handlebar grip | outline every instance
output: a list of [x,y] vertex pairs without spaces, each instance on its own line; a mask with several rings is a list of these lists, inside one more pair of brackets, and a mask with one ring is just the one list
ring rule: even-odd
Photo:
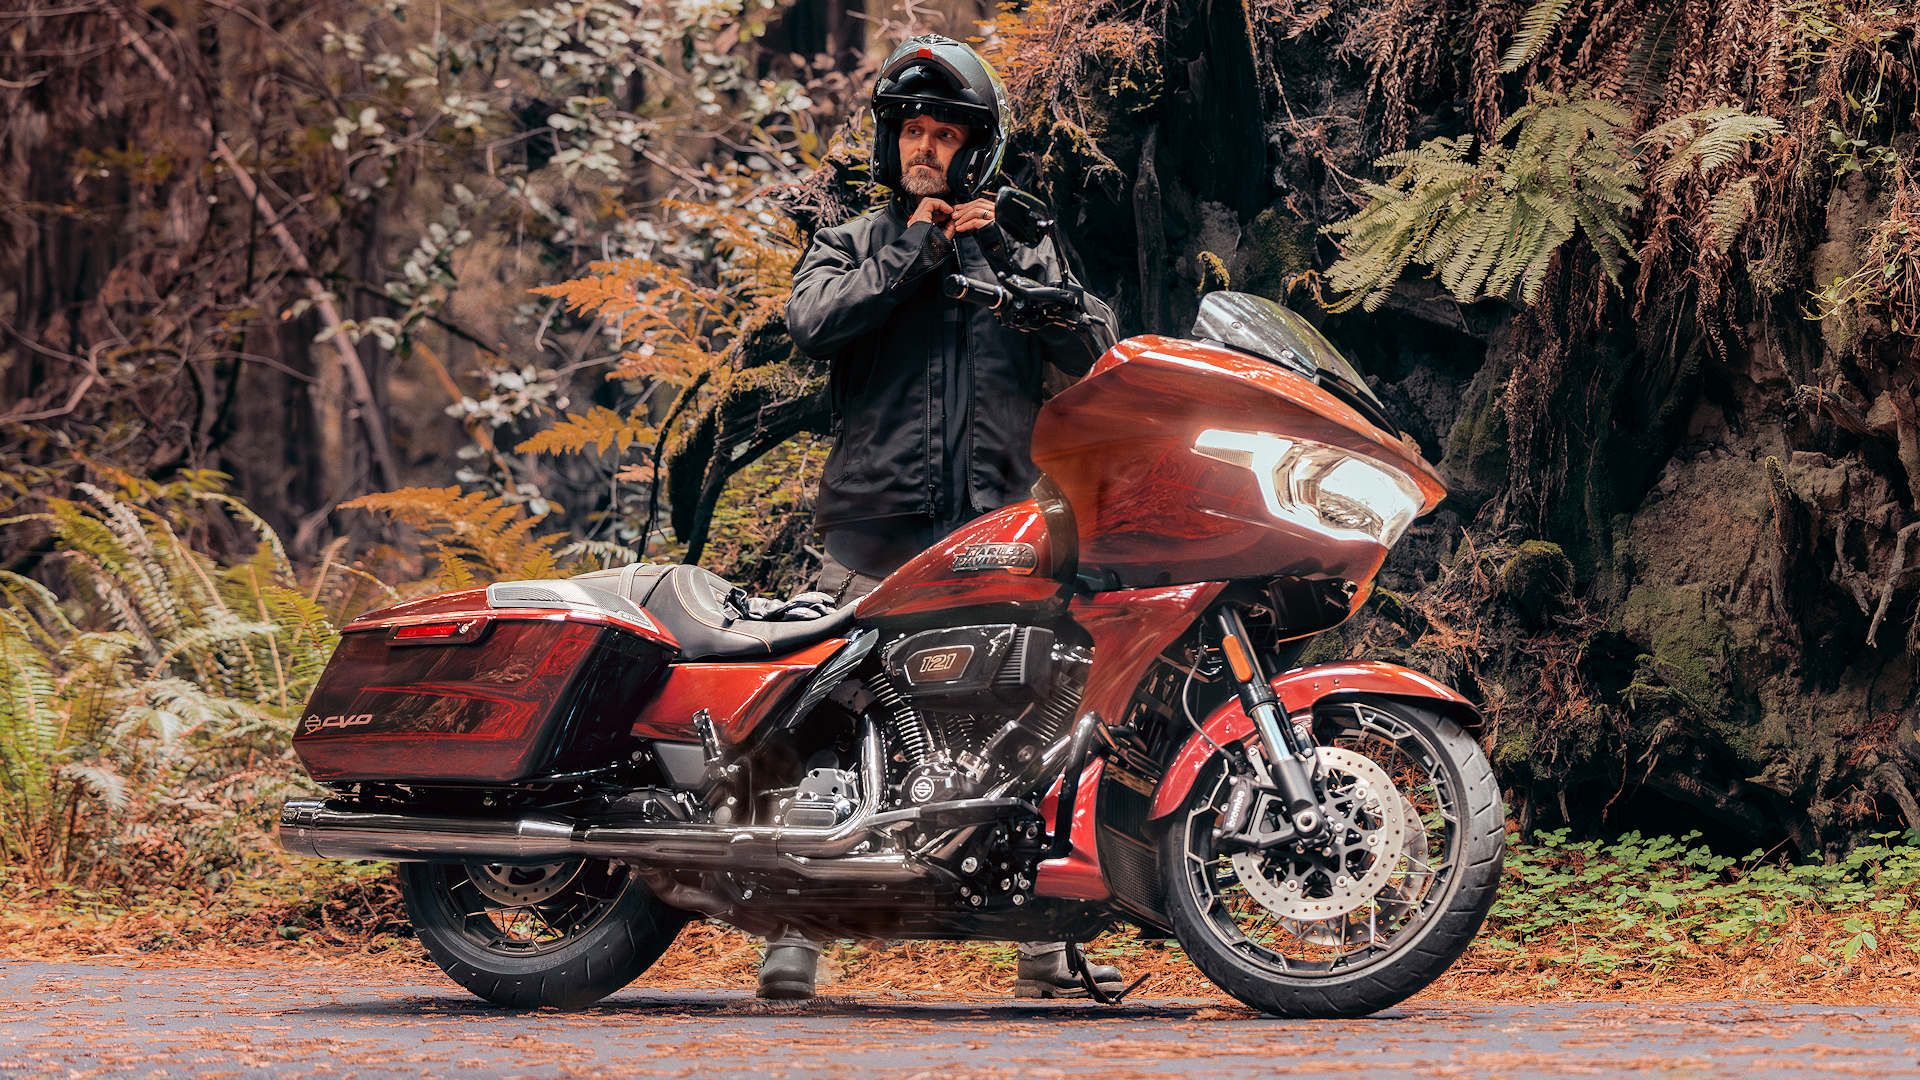
[[943,293],[949,298],[977,304],[990,308],[998,308],[1010,298],[1010,292],[998,285],[973,279],[961,274],[947,275],[943,283]]

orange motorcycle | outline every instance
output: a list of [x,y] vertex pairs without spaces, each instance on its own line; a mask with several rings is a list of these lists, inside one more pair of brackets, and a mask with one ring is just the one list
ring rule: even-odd
[[[327,798],[286,804],[280,838],[287,850],[321,857],[396,860],[411,921],[437,965],[473,993],[499,1004],[581,1006],[619,989],[648,968],[690,916],[709,916],[762,935],[793,928],[811,937],[1084,941],[1117,925],[1176,940],[1210,980],[1249,1006],[1288,1017],[1354,1016],[1386,1008],[1431,983],[1469,944],[1493,901],[1503,858],[1503,806],[1467,700],[1421,673],[1376,661],[1294,666],[1309,640],[1359,609],[1390,547],[1445,495],[1440,481],[1353,368],[1304,318],[1264,298],[1221,291],[1205,297],[1189,339],[1142,335],[1111,345],[1085,378],[1044,404],[1034,433],[1035,497],[965,524],[856,603],[836,610],[758,602],[696,565],[636,565],[568,579],[506,582],[397,604],[350,622],[293,740]],[[992,306],[1016,325],[1053,322],[1097,334],[1068,289],[1013,278],[950,281],[950,295]]]

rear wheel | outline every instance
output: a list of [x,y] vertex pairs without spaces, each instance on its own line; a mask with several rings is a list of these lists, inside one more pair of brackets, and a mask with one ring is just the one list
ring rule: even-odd
[[627,864],[578,858],[539,866],[471,863],[404,863],[398,868],[400,888],[416,933],[437,965],[459,984],[485,1000],[515,1008],[582,1008],[622,988],[652,965],[672,942],[689,916],[660,902]]
[[1382,699],[1332,705],[1319,720],[1330,834],[1319,842],[1253,851],[1221,851],[1213,832],[1228,795],[1226,773],[1217,760],[1203,773],[1183,807],[1167,820],[1159,849],[1168,910],[1177,938],[1203,974],[1240,1001],[1269,1013],[1292,1017],[1362,1016],[1393,1005],[1431,983],[1467,948],[1493,902],[1504,853],[1504,810],[1488,760],[1472,737],[1451,719],[1403,702]]

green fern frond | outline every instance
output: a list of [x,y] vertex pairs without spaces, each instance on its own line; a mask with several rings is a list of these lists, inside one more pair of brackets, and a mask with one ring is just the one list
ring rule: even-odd
[[1586,96],[1584,89],[1567,94],[1536,90],[1526,105],[1503,121],[1476,161],[1469,161],[1470,140],[1442,138],[1379,159],[1380,166],[1397,170],[1386,182],[1365,187],[1366,203],[1353,215],[1323,230],[1340,239],[1341,256],[1327,271],[1326,280],[1337,296],[1326,305],[1336,312],[1360,306],[1372,311],[1384,302],[1403,272],[1414,262],[1429,267],[1449,293],[1464,303],[1496,296],[1526,304],[1537,303],[1558,252],[1577,235],[1585,236],[1609,278],[1617,283],[1632,255],[1625,223],[1638,210],[1643,179],[1639,165],[1624,153],[1622,133],[1630,118],[1620,106]]
[[1502,58],[1499,70],[1503,75],[1515,72],[1537,58],[1553,34],[1559,27],[1573,0],[1536,0],[1523,16],[1513,41]]
[[1636,145],[1644,153],[1657,147],[1668,155],[1653,176],[1656,185],[1667,189],[1691,174],[1703,176],[1730,163],[1750,150],[1762,145],[1785,130],[1783,122],[1771,117],[1754,115],[1733,108],[1709,108],[1688,113],[1660,124],[1640,137]]
[[1758,177],[1748,176],[1728,185],[1710,199],[1707,209],[1708,236],[1711,246],[1717,253],[1724,254],[1730,251],[1751,220],[1757,208],[1756,188]]
[[187,737],[196,734],[220,738],[230,738],[259,719],[251,704],[211,690],[191,680],[179,678],[159,678],[145,681],[138,686],[137,700],[120,712],[112,734],[116,740],[151,734],[169,754]]
[[95,762],[91,763],[69,763],[61,767],[58,774],[64,779],[73,781],[105,805],[110,812],[119,812],[126,809],[130,801],[129,786],[127,778],[106,764]]
[[569,563],[586,563],[596,570],[627,565],[642,561],[640,553],[632,547],[611,541],[601,540],[579,540],[564,546],[557,554],[559,558]]
[[60,724],[57,679],[45,656],[31,645],[18,623],[9,618],[0,618],[0,762],[5,764],[9,774],[32,789],[36,780],[44,780],[46,767],[58,754]]
[[21,621],[22,632],[42,647],[56,647],[58,641],[80,632],[61,607],[58,596],[49,588],[36,580],[11,571],[0,571],[0,600],[5,600],[4,609],[11,609]]

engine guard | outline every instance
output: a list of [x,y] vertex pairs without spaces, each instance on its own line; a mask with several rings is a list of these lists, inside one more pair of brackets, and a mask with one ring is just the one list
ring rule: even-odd
[[[1365,661],[1322,664],[1284,672],[1270,680],[1287,716],[1291,718],[1322,704],[1358,697],[1393,698],[1418,703],[1451,716],[1472,731],[1481,724],[1480,712],[1465,698],[1440,682],[1409,668],[1382,662]],[[1182,804],[1216,748],[1258,737],[1253,724],[1237,699],[1232,699],[1210,714],[1202,725],[1202,733],[1191,736],[1168,767],[1151,803],[1148,818],[1153,821],[1171,814]]]

